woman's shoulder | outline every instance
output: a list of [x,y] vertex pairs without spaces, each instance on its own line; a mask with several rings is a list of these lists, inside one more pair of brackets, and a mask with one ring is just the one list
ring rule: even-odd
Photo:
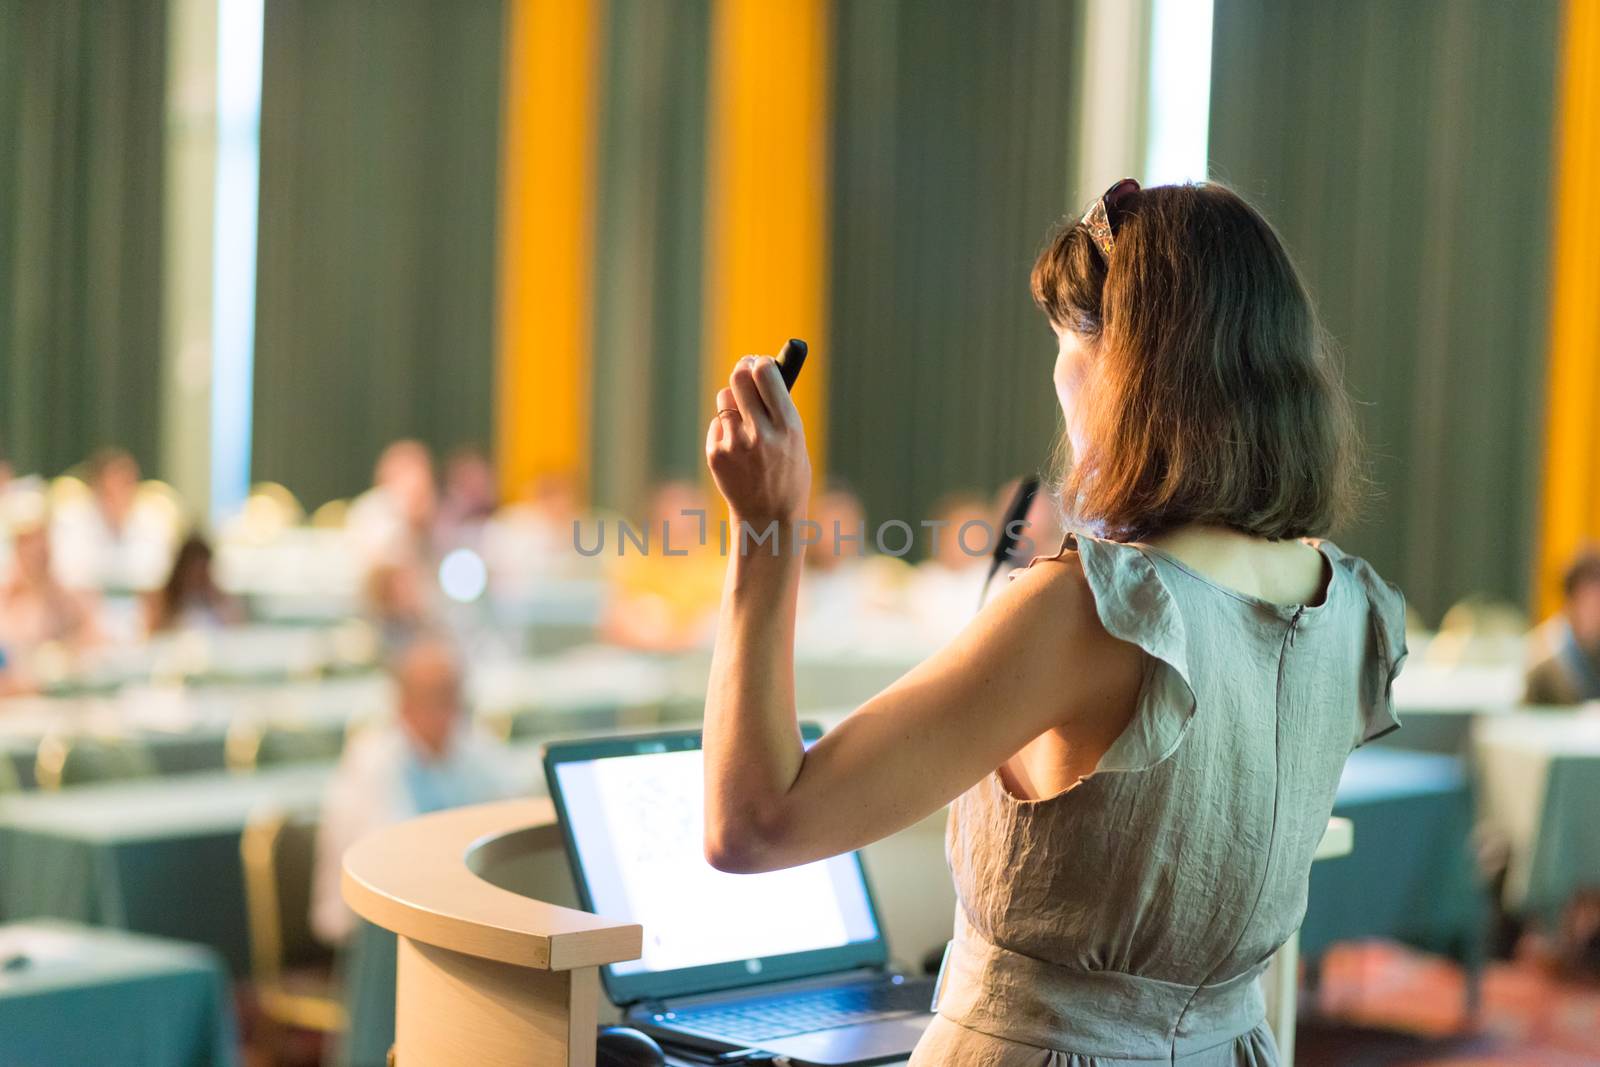
[[1058,553],[1034,557],[1028,566],[1013,573],[1013,585],[1019,585],[1080,637],[1091,637],[1133,645],[1156,657],[1181,663],[1181,624],[1171,600],[1150,560],[1132,546],[1069,534]]
[[1325,538],[1310,538],[1305,542],[1319,549],[1335,567],[1347,573],[1366,591],[1379,600],[1404,606],[1404,596],[1398,586],[1382,577],[1373,565],[1363,557],[1347,552],[1333,541]]
[[1036,557],[1026,566],[1013,571],[1008,586],[993,606],[1009,615],[1000,624],[1008,635],[1006,653],[1014,669],[1037,678],[1040,692],[1049,694],[1048,705],[1059,708],[1064,703],[1070,707],[1069,717],[1082,723],[1097,715],[1114,714],[1136,698],[1145,670],[1147,646],[1109,628],[1083,555],[1069,546],[1054,554]]
[[1337,571],[1345,575],[1364,597],[1376,624],[1384,633],[1385,651],[1392,655],[1403,655],[1407,613],[1405,597],[1398,585],[1383,578],[1372,564],[1363,558],[1346,552],[1330,540],[1316,539],[1309,542],[1319,549]]
[[1029,563],[1010,572],[1006,599],[1016,603],[1021,610],[1047,611],[1062,623],[1070,626],[1098,628],[1098,618],[1095,610],[1093,591],[1077,551],[1071,547],[1052,554],[1035,556]]

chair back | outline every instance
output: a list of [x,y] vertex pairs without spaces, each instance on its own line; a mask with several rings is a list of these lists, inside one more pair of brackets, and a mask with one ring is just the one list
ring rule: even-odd
[[252,975],[259,986],[275,984],[286,970],[329,962],[333,951],[319,942],[311,931],[310,916],[317,822],[314,816],[272,809],[260,812],[251,817],[240,840],[250,938]]
[[228,525],[227,533],[230,538],[246,543],[262,545],[271,543],[304,520],[304,511],[299,502],[287,488],[275,483],[258,483],[252,490],[239,512]]
[[1521,663],[1526,657],[1526,644],[1530,623],[1525,614],[1514,605],[1480,596],[1469,596],[1452,606],[1443,617],[1438,631],[1425,648],[1423,659],[1433,665],[1449,667],[1468,665],[1509,665]]
[[52,790],[155,776],[158,770],[145,744],[132,739],[115,737],[50,735],[40,743],[36,763],[35,777],[40,789]]
[[350,505],[347,500],[336,499],[328,501],[317,508],[311,515],[310,524],[314,529],[345,529]]

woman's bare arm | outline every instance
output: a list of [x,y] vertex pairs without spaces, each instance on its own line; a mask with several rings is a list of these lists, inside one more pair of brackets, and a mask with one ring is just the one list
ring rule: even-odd
[[[853,849],[893,833],[942,807],[1040,734],[1087,717],[1123,715],[1142,673],[1142,651],[1107,635],[1099,623],[1089,590],[1074,557],[1022,571],[952,643],[854,712],[808,751],[801,744],[796,718],[793,675],[794,614],[802,559],[784,544],[775,556],[765,546],[740,552],[733,540],[705,713],[706,849],[710,862],[724,870],[751,872],[791,866]],[[719,414],[708,436],[708,459],[735,519],[761,529],[775,520],[783,531],[802,515],[809,477],[798,415],[770,360],[742,361],[717,402],[723,412],[737,405],[738,415]]]

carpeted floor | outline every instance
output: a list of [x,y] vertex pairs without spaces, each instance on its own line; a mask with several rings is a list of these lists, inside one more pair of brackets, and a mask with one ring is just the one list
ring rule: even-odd
[[1561,979],[1531,957],[1491,964],[1482,983],[1482,1007],[1475,1022],[1467,1022],[1465,975],[1456,964],[1388,943],[1375,942],[1337,946],[1323,962],[1319,988],[1301,1011],[1297,1055],[1298,1067],[1500,1067],[1600,1067],[1600,985]]

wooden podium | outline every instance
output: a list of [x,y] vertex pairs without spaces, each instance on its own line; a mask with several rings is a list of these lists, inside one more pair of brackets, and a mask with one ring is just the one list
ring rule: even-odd
[[641,927],[542,902],[495,884],[496,871],[558,842],[554,811],[548,800],[516,800],[437,813],[390,827],[364,838],[345,854],[343,881],[344,900],[363,918],[397,935],[396,1067],[527,1067],[562,1064],[571,1067],[594,1067],[599,990],[598,966],[638,958],[643,948]]

